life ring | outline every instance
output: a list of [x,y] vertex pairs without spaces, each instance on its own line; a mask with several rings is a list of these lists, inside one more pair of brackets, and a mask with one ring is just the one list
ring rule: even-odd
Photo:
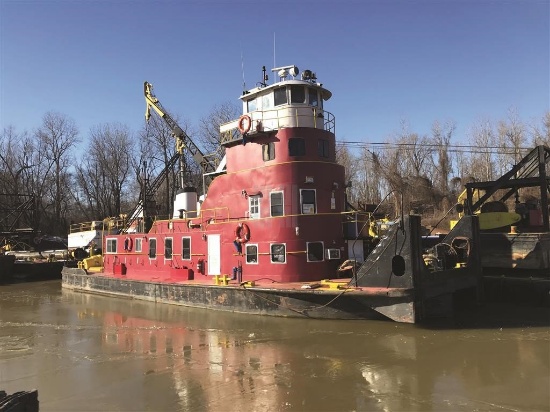
[[243,134],[247,133],[250,131],[252,123],[250,116],[246,115],[242,115],[239,119],[238,124],[238,128],[242,135]]
[[245,223],[243,223],[238,225],[235,229],[235,235],[236,241],[243,244],[248,242],[250,239],[250,230],[249,226]]
[[126,237],[124,243],[124,250],[126,251],[130,251],[132,250],[133,242],[132,238],[128,237]]

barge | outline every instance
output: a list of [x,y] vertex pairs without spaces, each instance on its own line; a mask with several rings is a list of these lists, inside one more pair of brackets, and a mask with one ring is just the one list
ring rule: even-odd
[[371,216],[361,216],[346,203],[345,168],[336,162],[335,116],[324,108],[332,93],[321,84],[312,70],[299,71],[296,65],[274,68],[278,81],[268,85],[265,67],[258,86],[242,93],[242,116],[219,127],[225,157],[218,162],[208,159],[167,113],[152,92],[152,86],[146,82],[144,88],[148,116],[151,108],[172,127],[179,156],[187,149],[203,169],[203,194],[199,196],[196,188],[183,181],[182,162],[180,189],[175,199],[171,216],[161,219],[149,207],[148,188],[142,188],[143,199],[119,234],[103,233],[101,240],[102,256],[92,256],[79,262],[78,267],[63,267],[62,286],[68,289],[165,303],[250,314],[329,319],[388,319],[399,322],[416,323],[432,317],[451,315],[459,295],[477,299],[480,293],[481,269],[478,216],[466,214],[442,241],[428,248],[423,243],[420,215],[400,216],[387,223],[388,230],[380,236],[374,248],[362,254],[363,248],[356,245],[372,244],[360,235],[364,230],[349,232],[350,221],[370,223]]

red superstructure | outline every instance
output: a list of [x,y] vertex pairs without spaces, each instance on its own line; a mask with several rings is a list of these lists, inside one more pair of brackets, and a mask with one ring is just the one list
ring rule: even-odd
[[[328,319],[385,319],[413,323],[430,317],[451,314],[455,292],[467,291],[470,297],[477,295],[481,273],[477,216],[464,216],[445,238],[428,250],[423,243],[420,216],[408,214],[388,223],[384,235],[375,242],[366,234],[371,217],[347,211],[345,171],[335,160],[335,117],[323,107],[332,94],[320,84],[312,71],[306,69],[300,76],[296,65],[275,68],[279,81],[267,86],[265,68],[261,85],[242,94],[243,111],[241,117],[220,126],[221,143],[225,148],[225,157],[218,162],[203,155],[200,150],[161,106],[147,82],[144,86],[148,114],[152,107],[173,129],[179,156],[185,147],[202,168],[205,193],[199,196],[196,189],[183,183],[183,173],[170,218],[162,220],[154,217],[146,194],[127,222],[125,230],[119,235],[107,234],[103,242],[103,257],[88,257],[75,268],[64,267],[62,285],[70,289],[179,305],[250,314]],[[345,273],[349,279],[337,279]],[[173,166],[177,157],[169,160]]]
[[[335,150],[334,116],[323,108],[323,102],[330,98],[331,93],[320,85],[311,71],[307,70],[297,80],[298,69],[294,66],[275,69],[281,80],[271,85],[262,85],[243,94],[243,116],[221,127],[222,141],[226,149],[225,169],[214,178],[203,201],[198,204],[196,192],[188,188],[175,203],[183,201],[184,206],[197,205],[196,210],[176,210],[172,219],[154,221],[149,232],[106,236],[104,248],[104,274],[120,274],[133,279],[174,281],[213,275],[241,276],[245,281],[269,278],[278,282],[314,281],[334,277],[344,254],[343,215],[345,208],[344,168],[336,163]],[[248,239],[239,238],[236,234],[240,222],[249,233]]]

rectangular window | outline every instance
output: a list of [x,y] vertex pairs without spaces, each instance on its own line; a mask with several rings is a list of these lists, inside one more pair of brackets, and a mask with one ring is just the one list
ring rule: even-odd
[[286,245],[284,244],[272,244],[271,247],[271,262],[274,263],[286,263]]
[[288,141],[289,152],[289,156],[304,156],[306,153],[305,144],[305,140],[302,138],[290,138]]
[[324,259],[324,249],[323,242],[307,242],[307,260],[308,262],[312,262],[323,261]]
[[251,112],[256,111],[257,107],[257,104],[256,99],[252,99],[247,102],[248,112]]
[[257,244],[246,244],[246,263],[249,264],[258,264],[258,248]]
[[152,258],[156,258],[156,240],[157,239],[153,238],[149,240],[149,258],[154,259]]
[[106,242],[106,252],[109,253],[116,253],[117,251],[117,239],[107,239]]
[[274,142],[270,142],[262,145],[262,150],[263,160],[265,161],[274,160],[275,158],[275,146]]
[[309,105],[312,106],[317,107],[318,105],[318,94],[316,89],[310,88],[308,89],[309,99]]
[[165,259],[170,259],[172,258],[173,240],[172,238],[165,238],[164,243],[164,255]]
[[269,109],[273,107],[273,96],[270,92],[269,94],[262,96],[262,110],[266,110]]
[[191,238],[189,237],[186,237],[182,238],[182,259],[185,260],[190,260],[191,258]]
[[283,194],[282,190],[277,192],[271,192],[270,195],[270,203],[271,215],[272,217],[277,216],[283,216],[284,214],[283,198]]
[[316,191],[313,189],[300,189],[300,196],[301,214],[316,214]]
[[142,252],[142,238],[136,238],[135,241],[135,251],[138,252]]
[[290,87],[291,93],[291,103],[305,103],[305,90],[304,86],[293,85]]
[[260,197],[258,196],[249,196],[249,217],[252,219],[258,219],[260,216]]
[[282,87],[274,90],[274,105],[276,106],[283,105],[288,103],[286,91],[286,87]]
[[318,154],[320,157],[327,158],[329,157],[329,144],[328,140],[323,139],[319,139],[318,142]]

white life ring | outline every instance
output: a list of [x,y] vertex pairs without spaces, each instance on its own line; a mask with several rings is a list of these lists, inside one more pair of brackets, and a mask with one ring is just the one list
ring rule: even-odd
[[242,135],[243,134],[247,133],[250,131],[252,123],[250,116],[246,115],[242,115],[239,119],[238,124],[238,128]]

